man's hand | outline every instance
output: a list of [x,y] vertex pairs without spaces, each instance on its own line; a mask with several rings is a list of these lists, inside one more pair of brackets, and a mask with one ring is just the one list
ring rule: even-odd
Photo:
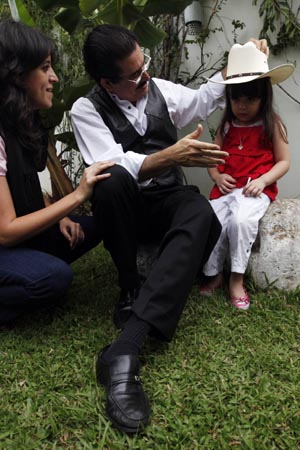
[[199,124],[196,130],[181,139],[169,147],[161,151],[159,151],[147,156],[144,160],[139,173],[139,181],[143,181],[149,179],[158,175],[165,170],[175,166],[196,167],[203,167],[207,168],[216,167],[220,164],[224,164],[225,162],[224,158],[228,156],[227,152],[221,151],[219,146],[214,144],[197,141],[203,130],[201,125]]
[[59,227],[61,232],[64,236],[69,242],[70,247],[72,250],[74,249],[83,242],[84,238],[85,238],[84,233],[80,224],[72,221],[70,218],[66,217],[59,221]]
[[266,54],[267,58],[269,55],[269,49],[268,44],[266,39],[264,39],[258,40],[254,38],[250,38],[249,41],[253,42],[256,45],[257,49]]
[[221,151],[219,146],[214,144],[198,141],[203,129],[202,125],[199,124],[196,130],[181,139],[169,149],[170,155],[170,159],[173,160],[174,165],[179,165],[187,167],[203,167],[207,168],[211,167],[215,167],[220,164],[224,164],[225,162],[224,158],[228,156],[228,152]]

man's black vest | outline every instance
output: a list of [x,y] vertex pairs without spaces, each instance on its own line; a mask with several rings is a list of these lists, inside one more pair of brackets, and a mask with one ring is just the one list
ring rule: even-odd
[[[166,103],[161,93],[153,81],[150,80],[149,85],[148,98],[145,111],[148,120],[148,124],[146,132],[144,136],[139,135],[130,122],[104,89],[97,85],[86,97],[93,103],[96,110],[101,116],[105,124],[110,130],[113,135],[116,142],[122,145],[124,152],[131,151],[141,154],[150,155],[168,147],[174,144],[177,140],[177,133],[175,128],[170,119]],[[182,169],[179,167],[172,167],[154,178],[147,188],[154,186],[169,186],[181,184],[183,179]]]

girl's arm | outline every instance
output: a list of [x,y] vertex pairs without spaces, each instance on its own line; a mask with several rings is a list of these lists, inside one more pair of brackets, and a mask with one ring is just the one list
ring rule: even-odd
[[[214,167],[212,168],[208,168],[208,172],[211,178],[215,183],[218,187],[220,191],[223,195],[228,193],[232,191],[236,186],[236,182],[234,178],[230,175],[225,173],[220,173],[218,169],[219,168]],[[215,139],[214,143],[222,148],[223,142],[223,140],[219,130],[218,129]]]
[[13,246],[45,230],[73,211],[77,207],[91,196],[95,183],[110,176],[110,174],[99,174],[104,170],[112,166],[113,162],[100,162],[94,164],[85,170],[80,183],[76,190],[58,201],[40,210],[17,218],[8,183],[5,176],[0,176],[0,245],[7,246]]
[[247,196],[252,196],[256,197],[260,195],[266,187],[280,179],[284,175],[288,172],[290,165],[290,157],[289,148],[286,136],[286,133],[280,121],[276,121],[274,126],[273,147],[274,157],[275,163],[273,167],[267,172],[260,177],[250,182],[244,189],[243,193]]

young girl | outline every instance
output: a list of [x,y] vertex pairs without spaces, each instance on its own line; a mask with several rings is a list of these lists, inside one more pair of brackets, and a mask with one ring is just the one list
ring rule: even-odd
[[47,135],[39,120],[38,110],[52,107],[53,87],[58,79],[51,65],[52,41],[41,33],[18,22],[7,20],[0,23],[0,323],[12,320],[26,311],[58,302],[71,284],[72,274],[68,264],[97,244],[100,240],[100,235],[92,217],[83,217],[72,220],[66,216],[91,196],[94,184],[110,175],[99,173],[109,167],[113,163],[97,163],[85,170],[81,182],[75,191],[53,204],[45,204],[40,185],[37,170],[44,170],[47,154]]
[[[200,292],[204,295],[209,295],[223,284],[223,266],[228,253],[231,263],[231,272],[229,282],[229,293],[231,304],[237,308],[245,310],[249,308],[250,302],[249,296],[244,287],[244,277],[253,244],[257,235],[259,221],[265,213],[269,205],[277,196],[277,181],[289,170],[290,160],[286,129],[278,115],[274,113],[272,83],[277,83],[287,78],[293,71],[293,65],[284,65],[269,71],[266,64],[266,58],[251,42],[242,46],[236,43],[229,55],[226,85],[226,108],[214,142],[230,154],[224,165],[208,169],[209,175],[215,183],[210,195],[211,203],[222,225],[222,233],[209,259],[202,270],[208,278],[207,283],[200,287]],[[247,67],[249,59],[252,67]]]

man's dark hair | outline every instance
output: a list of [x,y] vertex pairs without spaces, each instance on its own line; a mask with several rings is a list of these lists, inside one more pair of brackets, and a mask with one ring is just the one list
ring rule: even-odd
[[138,43],[136,35],[131,31],[121,26],[105,24],[96,26],[89,34],[87,37],[83,47],[83,57],[86,71],[98,84],[101,78],[107,78],[113,81],[117,81],[120,74],[120,69],[118,65],[118,62],[129,56],[135,49]]

